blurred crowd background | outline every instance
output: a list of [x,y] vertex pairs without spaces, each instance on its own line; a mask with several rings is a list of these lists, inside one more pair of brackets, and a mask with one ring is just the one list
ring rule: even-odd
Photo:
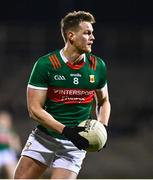
[[[26,88],[29,76],[34,63],[39,57],[53,50],[62,48],[64,44],[60,32],[60,20],[67,12],[75,10],[82,10],[89,11],[95,15],[97,23],[94,27],[94,34],[96,39],[93,48],[93,52],[104,59],[107,65],[110,97],[112,108],[108,133],[108,140],[107,147],[101,151],[96,153],[89,153],[83,165],[79,178],[114,178],[135,178],[139,179],[144,178],[153,178],[153,80],[152,76],[153,68],[153,2],[149,1],[127,0],[123,1],[119,0],[115,1],[72,0],[58,0],[54,1],[48,0],[41,1],[31,0],[14,1],[2,0],[0,4],[0,110],[5,110],[11,113],[13,120],[13,125],[21,140],[22,148],[28,136],[36,123],[29,119],[26,104]],[[44,178],[48,178],[47,172]],[[1,170],[0,174],[4,174]]]

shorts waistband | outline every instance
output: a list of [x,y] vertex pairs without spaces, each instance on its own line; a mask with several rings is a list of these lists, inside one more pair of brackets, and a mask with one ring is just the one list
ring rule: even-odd
[[53,133],[53,135],[49,134],[46,129],[40,126],[39,126],[33,130],[32,133],[35,134],[36,134],[45,138],[49,140],[53,139],[51,138],[56,138],[65,140],[67,139],[63,136],[59,134],[60,135],[56,135],[56,133]]

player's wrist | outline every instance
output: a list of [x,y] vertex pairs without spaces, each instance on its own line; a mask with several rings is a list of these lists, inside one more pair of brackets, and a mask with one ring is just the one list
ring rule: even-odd
[[[65,126],[63,129],[62,134],[68,139],[74,139],[78,134],[79,130],[77,129],[81,128],[76,126],[72,127]],[[84,130],[83,128],[82,131]]]
[[64,126],[62,132],[62,133],[66,138],[66,136],[70,136],[71,132],[71,128],[67,126]]
[[75,128],[76,127],[70,127],[66,126],[63,128],[62,135],[69,140],[71,140],[71,141],[76,138],[77,131],[76,133]]

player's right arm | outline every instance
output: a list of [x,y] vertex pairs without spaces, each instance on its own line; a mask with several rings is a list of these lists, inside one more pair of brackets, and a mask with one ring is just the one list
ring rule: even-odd
[[44,127],[49,128],[59,133],[64,135],[67,139],[71,140],[79,149],[86,149],[89,145],[89,141],[77,134],[81,131],[83,131],[86,129],[83,127],[67,127],[53,118],[48,112],[43,109],[46,98],[47,92],[47,90],[34,89],[29,87],[27,89],[27,104],[30,117],[42,124]]
[[27,87],[27,105],[29,114],[31,118],[35,120],[41,124],[45,127],[53,130],[61,134],[65,126],[61,123],[56,120],[42,107],[44,107],[45,99],[46,101],[47,90],[34,89],[30,87]]
[[73,144],[77,146],[80,149],[85,149],[89,146],[89,142],[78,134],[79,132],[84,130],[84,128],[80,127],[68,127],[58,121],[50,114],[44,109],[45,102],[47,97],[48,81],[48,66],[50,69],[50,64],[47,63],[50,62],[43,58],[40,58],[35,64],[33,68],[32,72],[30,76],[29,83],[27,89],[27,105],[30,117],[38,122],[45,127],[65,136],[68,139],[73,142]]
[[64,126],[64,125],[59,122],[52,117],[46,110],[45,112],[44,105],[47,97],[48,81],[48,67],[50,67],[49,60],[43,57],[41,57],[36,62],[32,70],[28,84],[27,91],[27,105],[30,117],[35,120],[41,124],[45,127],[53,130],[61,134],[63,130]]

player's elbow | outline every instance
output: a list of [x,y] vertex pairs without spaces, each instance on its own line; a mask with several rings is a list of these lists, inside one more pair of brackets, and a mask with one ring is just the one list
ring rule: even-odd
[[36,117],[36,113],[37,115],[36,111],[37,112],[35,107],[33,106],[28,106],[28,110],[29,116],[30,118],[35,119]]
[[34,117],[34,113],[33,115],[32,111],[29,111],[29,117],[32,118]]
[[29,111],[29,117],[33,119],[34,119],[34,115],[33,111],[29,110],[28,113]]

